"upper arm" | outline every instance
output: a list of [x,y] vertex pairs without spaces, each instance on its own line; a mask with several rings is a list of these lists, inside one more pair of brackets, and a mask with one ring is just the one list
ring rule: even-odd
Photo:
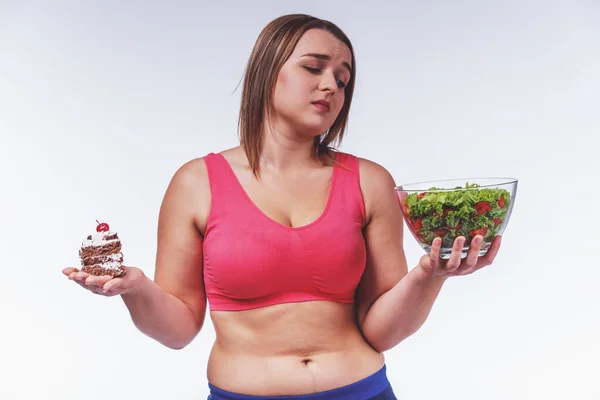
[[359,163],[361,188],[365,204],[366,216],[366,224],[364,230],[364,235],[367,252],[367,259],[366,268],[357,291],[357,316],[359,324],[361,325],[371,305],[384,293],[389,290],[407,274],[408,270],[403,245],[403,218],[399,203],[394,189],[396,185],[391,175],[385,168],[371,161],[360,159]]
[[198,219],[207,214],[204,210],[208,208],[209,194],[205,161],[197,158],[185,164],[176,171],[165,193],[160,209],[158,225],[156,263],[154,280],[164,291],[176,297],[185,303],[192,312],[199,328],[203,325],[206,308],[206,298],[203,280],[203,238],[197,227]]

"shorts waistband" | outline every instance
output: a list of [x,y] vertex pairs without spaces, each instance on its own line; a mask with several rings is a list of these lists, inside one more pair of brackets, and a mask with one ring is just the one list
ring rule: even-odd
[[209,399],[212,400],[289,400],[293,399],[304,400],[350,400],[367,399],[381,393],[390,387],[390,383],[387,376],[385,363],[380,370],[373,374],[357,382],[338,388],[316,393],[300,395],[264,396],[247,395],[230,392],[220,389],[209,383],[210,394]]

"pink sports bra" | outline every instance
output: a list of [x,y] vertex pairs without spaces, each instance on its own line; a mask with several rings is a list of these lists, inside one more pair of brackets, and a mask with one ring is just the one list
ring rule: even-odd
[[356,288],[362,276],[366,262],[366,248],[362,232],[365,219],[364,205],[359,183],[358,159],[353,155],[337,152],[335,160],[343,166],[335,164],[327,205],[318,219],[308,225],[292,228],[273,220],[260,210],[249,198],[225,158],[220,154],[210,153],[204,157],[207,166],[211,192],[211,208],[207,223],[203,246],[205,291],[211,310],[243,310],[284,303],[318,300],[327,300],[348,303],[353,303]]

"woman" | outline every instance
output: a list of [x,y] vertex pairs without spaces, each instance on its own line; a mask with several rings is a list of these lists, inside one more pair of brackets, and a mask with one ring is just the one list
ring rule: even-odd
[[468,256],[461,260],[460,253],[465,238],[458,238],[450,260],[439,259],[440,241],[435,242],[430,256],[425,255],[409,274],[403,248],[403,222],[391,175],[376,163],[331,149],[342,139],[352,99],[356,67],[352,45],[343,32],[332,23],[305,15],[286,15],[271,22],[260,34],[247,65],[240,114],[241,146],[189,161],[174,174],[161,206],[158,228],[158,246],[154,281],[146,277],[140,268],[128,267],[124,278],[94,277],[67,267],[63,272],[86,289],[104,296],[121,295],[138,330],[171,348],[179,350],[191,342],[203,326],[207,304],[217,334],[208,365],[208,379],[212,399],[254,399],[281,396],[322,399],[395,399],[387,377],[383,353],[417,331],[425,320],[445,280],[451,276],[468,274],[492,262],[501,242],[496,238],[486,257],[478,257],[480,237],[476,237]]

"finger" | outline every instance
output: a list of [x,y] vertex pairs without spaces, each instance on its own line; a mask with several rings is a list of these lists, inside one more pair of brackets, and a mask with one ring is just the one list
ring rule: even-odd
[[464,260],[459,273],[464,275],[473,272],[473,269],[478,265],[479,257],[479,253],[481,249],[483,242],[483,237],[480,235],[476,235],[471,242],[467,256]]
[[74,272],[78,272],[78,269],[71,267],[67,267],[62,270],[62,273],[67,276]]
[[123,278],[115,278],[108,281],[104,284],[102,288],[104,292],[116,291],[117,290],[121,288],[123,282]]
[[85,279],[85,283],[88,285],[98,286],[101,287],[113,278],[112,277],[107,275],[99,276],[94,276],[90,275]]
[[77,271],[75,272],[71,272],[73,273],[69,274],[69,279],[74,280],[84,280],[89,276],[90,276],[89,274],[81,271]]
[[438,237],[437,237],[433,240],[430,252],[430,260],[431,266],[433,270],[439,268],[440,260],[440,255],[441,249],[442,239]]
[[489,265],[493,262],[499,250],[501,243],[502,236],[496,236],[493,240],[490,247],[486,253],[485,256],[481,257],[479,261],[480,267],[479,265],[480,268],[484,266]]
[[99,294],[98,289],[102,289],[96,285],[86,284],[84,280],[76,280],[75,282],[84,289],[94,293]]
[[475,265],[467,271],[465,271],[465,274],[469,274],[474,272],[492,263],[498,251],[500,243],[500,239],[497,237],[492,240],[490,247],[484,256],[479,257]]
[[455,239],[452,249],[450,257],[446,265],[446,271],[450,272],[454,272],[458,269],[461,264],[462,256],[462,251],[466,240],[464,236],[460,236]]

